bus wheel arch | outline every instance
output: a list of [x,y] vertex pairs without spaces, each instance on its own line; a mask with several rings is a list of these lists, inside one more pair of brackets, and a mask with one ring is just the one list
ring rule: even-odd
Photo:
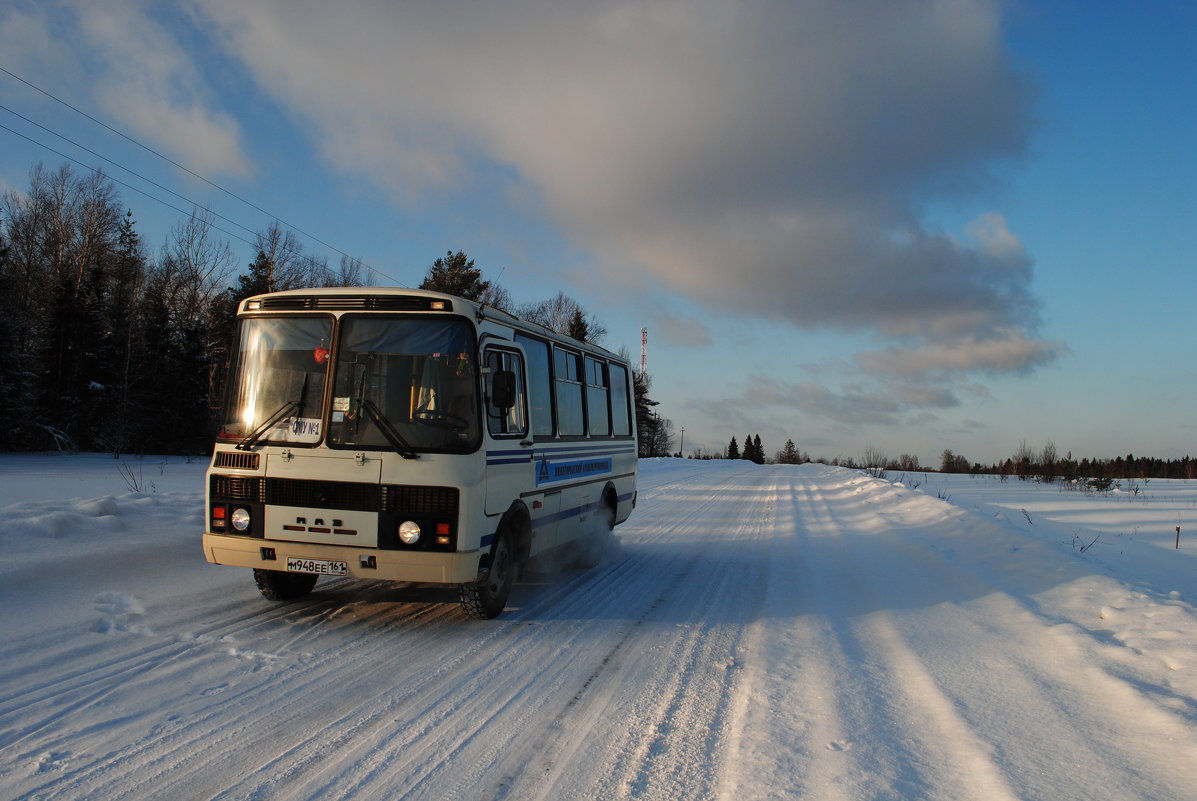
[[599,501],[592,507],[593,513],[592,522],[584,533],[574,564],[579,567],[586,569],[597,567],[603,560],[609,551],[613,540],[613,532],[617,518],[617,494],[613,485],[609,483],[601,493]]
[[521,501],[515,501],[504,515],[497,531],[511,538],[511,542],[518,565],[523,565],[530,555],[532,534],[531,515],[526,505]]
[[618,518],[618,494],[616,488],[612,483],[608,482],[603,491],[601,503],[608,515],[608,529],[613,530]]

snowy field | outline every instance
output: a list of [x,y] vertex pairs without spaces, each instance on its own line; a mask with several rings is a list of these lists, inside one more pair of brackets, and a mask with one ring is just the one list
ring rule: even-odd
[[508,611],[496,621],[470,621],[444,591],[325,578],[305,601],[277,604],[260,597],[247,570],[207,565],[200,552],[203,463],[171,459],[115,460],[105,456],[0,455],[0,799],[430,799],[727,799],[1075,801],[1197,799],[1197,482],[1151,480],[1099,495],[1014,480],[892,473],[884,480],[833,467],[655,460],[640,463],[640,504],[600,568],[517,584]]

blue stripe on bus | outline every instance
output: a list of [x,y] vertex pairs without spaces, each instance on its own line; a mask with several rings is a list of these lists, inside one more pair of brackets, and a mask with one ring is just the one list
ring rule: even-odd
[[631,446],[597,446],[590,444],[562,445],[529,449],[525,448],[518,450],[505,449],[486,451],[487,466],[503,465],[526,464],[539,460],[551,460],[566,457],[578,459],[600,456],[635,455],[635,448]]
[[559,455],[576,456],[603,455],[630,455],[635,453],[635,449],[629,446],[619,447],[590,445],[576,446],[535,447],[534,451],[539,455],[546,455],[555,456]]
[[537,445],[512,449],[503,449],[489,450],[485,453],[488,457],[527,454],[531,452],[556,454],[561,453],[575,454],[580,453],[597,453],[608,454],[632,453],[636,450],[633,445],[615,446],[582,442],[574,444],[566,443],[551,446],[545,445]]

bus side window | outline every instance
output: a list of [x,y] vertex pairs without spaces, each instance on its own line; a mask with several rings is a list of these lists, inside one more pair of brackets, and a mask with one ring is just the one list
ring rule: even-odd
[[589,433],[593,436],[607,436],[611,434],[610,419],[610,404],[608,395],[607,364],[588,356],[585,359],[585,367],[587,410],[587,417],[589,424]]
[[626,368],[621,365],[611,364],[609,366],[611,407],[613,428],[611,433],[618,436],[631,434],[631,416],[629,406],[628,381],[628,374]]
[[[524,372],[522,360],[518,353],[504,351],[492,350],[487,353],[487,412],[488,430],[492,436],[525,436],[528,430],[527,421]],[[495,380],[500,374],[513,378],[512,406],[507,407],[496,406]]]
[[552,384],[549,346],[547,342],[516,332],[515,339],[524,348],[528,361],[529,397],[531,407],[533,433],[537,435],[552,436],[554,432],[554,422],[552,396]]
[[583,436],[586,432],[583,405],[583,377],[580,354],[554,346],[554,401],[557,414],[558,434],[562,436]]

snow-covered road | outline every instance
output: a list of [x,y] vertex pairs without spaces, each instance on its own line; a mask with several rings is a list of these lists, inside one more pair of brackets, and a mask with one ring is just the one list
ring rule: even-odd
[[994,515],[856,472],[818,465],[759,467],[746,462],[642,462],[639,508],[617,532],[620,545],[599,568],[517,584],[508,612],[493,622],[467,620],[447,592],[325,578],[304,601],[277,605],[260,598],[247,571],[206,565],[198,552],[202,466],[186,466],[196,486],[62,502],[0,497],[0,541],[12,556],[0,571],[6,635],[0,646],[0,799],[707,799],[942,799],[946,801],[1183,799],[1197,797],[1197,620],[1182,592],[1131,586],[1059,542]]

